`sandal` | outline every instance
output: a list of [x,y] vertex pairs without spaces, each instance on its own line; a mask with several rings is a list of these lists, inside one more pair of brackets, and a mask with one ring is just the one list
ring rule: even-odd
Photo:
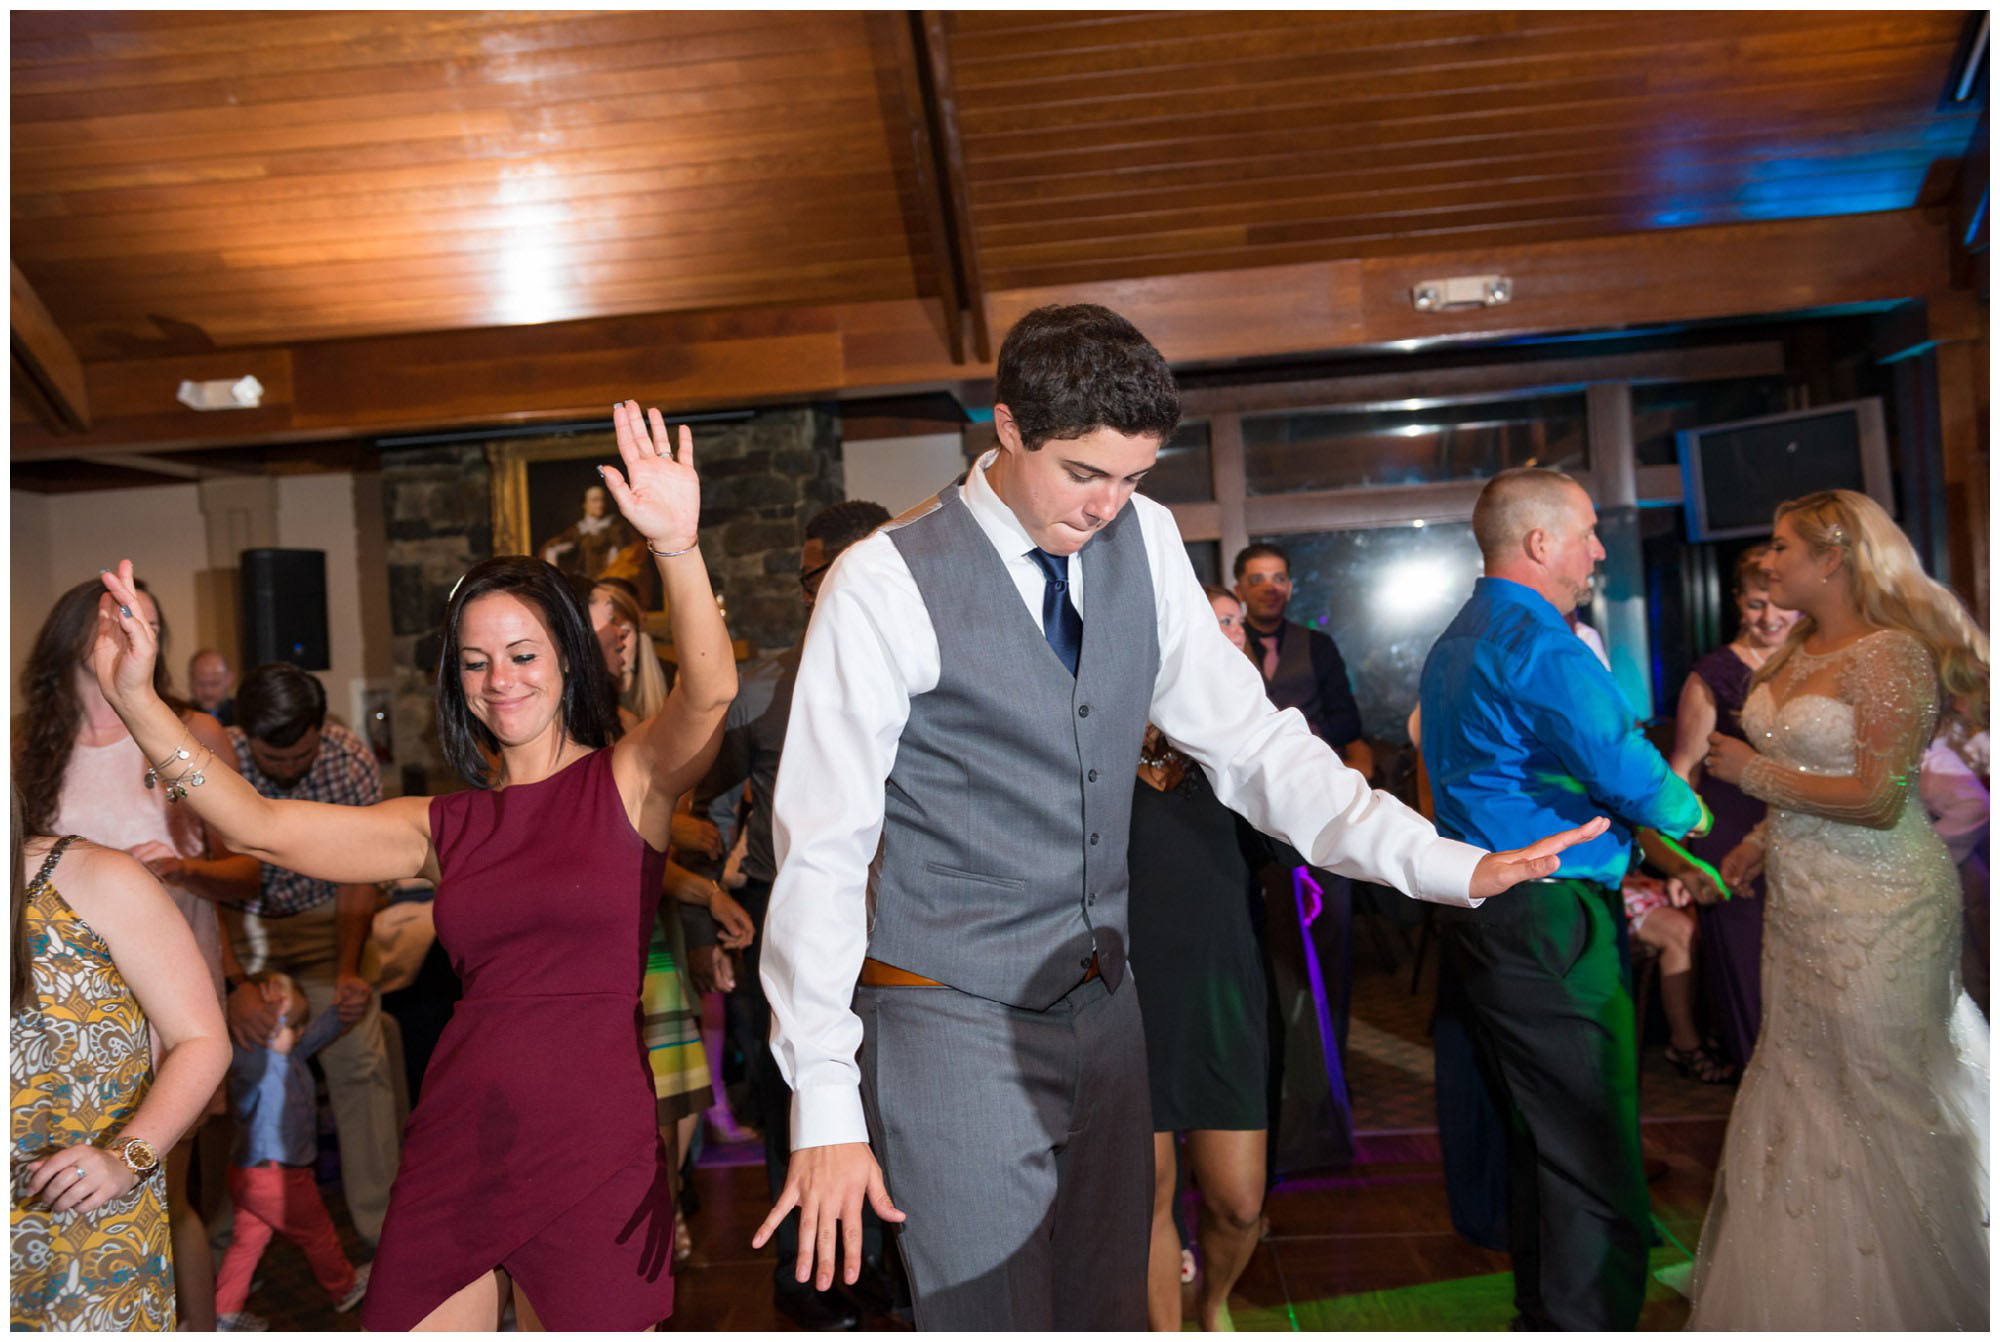
[[1739,1069],[1717,1057],[1705,1046],[1699,1044],[1693,1048],[1683,1051],[1668,1044],[1664,1056],[1683,1078],[1693,1079],[1705,1084],[1729,1084],[1737,1079]]

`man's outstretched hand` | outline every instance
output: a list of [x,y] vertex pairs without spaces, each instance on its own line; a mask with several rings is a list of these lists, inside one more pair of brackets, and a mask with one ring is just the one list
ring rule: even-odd
[[1600,816],[1583,825],[1551,835],[1525,848],[1490,853],[1479,861],[1474,871],[1469,892],[1476,899],[1501,893],[1520,883],[1553,875],[1559,866],[1561,853],[1568,848],[1595,838],[1605,832],[1610,823],[1607,817]]
[[816,1290],[831,1288],[836,1262],[836,1233],[844,1245],[844,1282],[852,1286],[858,1279],[861,1261],[861,1206],[864,1197],[884,1222],[903,1222],[907,1217],[890,1202],[879,1168],[867,1143],[856,1142],[795,1149],[790,1159],[786,1183],[774,1207],[753,1236],[752,1247],[761,1249],[794,1206],[800,1211],[796,1281],[803,1283],[813,1277]]

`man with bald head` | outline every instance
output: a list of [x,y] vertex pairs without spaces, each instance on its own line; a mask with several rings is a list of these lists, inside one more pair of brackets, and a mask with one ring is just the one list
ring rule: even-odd
[[1621,880],[1630,864],[1635,828],[1654,828],[1673,836],[1705,831],[1710,819],[1696,795],[1644,738],[1616,682],[1565,621],[1587,597],[1595,564],[1604,557],[1591,499],[1560,471],[1526,468],[1498,474],[1482,491],[1472,519],[1485,574],[1427,658],[1421,679],[1422,753],[1430,776],[1440,833],[1489,848],[1604,812],[1614,818],[1607,832],[1564,853],[1556,874],[1476,908],[1439,907],[1441,988],[1448,985],[1479,1055],[1480,1070],[1508,1118],[1508,1230],[1519,1329],[1627,1330],[1635,1326],[1644,1291],[1649,1240],[1649,1203],[1639,1145],[1634,1011],[1623,973]]
[[190,698],[196,707],[214,716],[224,727],[233,726],[234,702],[230,694],[232,679],[231,669],[223,654],[213,648],[203,648],[190,657],[188,672]]

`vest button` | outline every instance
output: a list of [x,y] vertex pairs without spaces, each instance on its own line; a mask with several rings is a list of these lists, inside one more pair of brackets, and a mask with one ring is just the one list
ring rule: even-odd
[[1078,717],[1088,718],[1090,711],[1088,704],[1079,706],[1078,711]]
[[1094,906],[1098,896],[1093,892],[1087,896],[1087,904]]
[[1092,957],[1084,957],[1080,962],[1080,967],[1087,970],[1089,969],[1092,963]]
[[1094,846],[1099,843],[1100,835],[1094,831],[1089,837],[1089,843]]
[[1099,776],[1099,772],[1094,768],[1088,771],[1087,777],[1087,781],[1092,782],[1096,782]]

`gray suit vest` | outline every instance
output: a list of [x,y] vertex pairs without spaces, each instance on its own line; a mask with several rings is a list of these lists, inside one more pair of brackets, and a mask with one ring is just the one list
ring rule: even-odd
[[875,908],[868,955],[977,996],[1035,1010],[1047,1009],[1078,984],[1094,950],[1111,989],[1122,983],[1127,949],[1127,851],[1134,775],[1160,659],[1153,582],[1139,524],[1129,506],[1081,551],[1088,602],[1078,676],[1071,678],[954,484],[889,534],[915,579],[938,640],[941,670],[936,688],[914,698],[887,784],[882,845],[873,876]]

